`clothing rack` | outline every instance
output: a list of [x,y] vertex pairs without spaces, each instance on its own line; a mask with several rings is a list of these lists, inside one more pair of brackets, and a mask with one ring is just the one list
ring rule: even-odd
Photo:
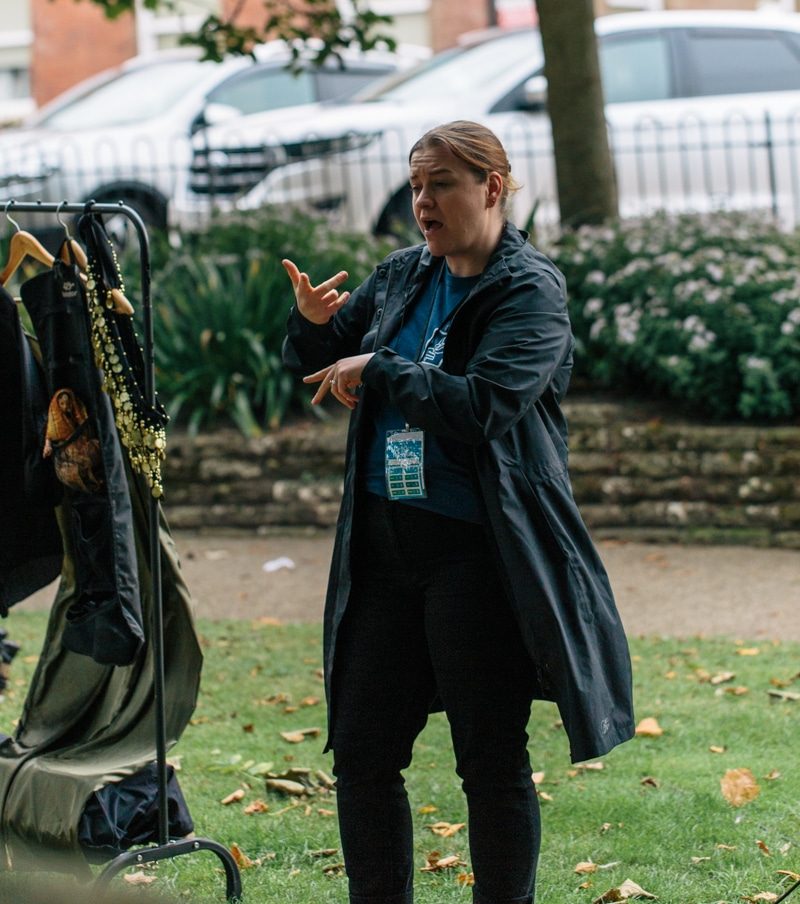
[[[158,784],[158,845],[120,854],[109,862],[96,878],[94,884],[102,890],[121,870],[205,850],[214,853],[223,863],[226,879],[226,899],[230,902],[240,901],[242,897],[241,881],[238,867],[232,853],[220,843],[206,838],[195,838],[174,842],[169,842],[167,752],[165,704],[164,630],[158,500],[150,494],[148,500],[150,574],[152,582],[153,610],[150,632],[153,646],[154,698],[156,718],[156,760]],[[141,278],[141,302],[143,314],[143,345],[145,372],[145,399],[152,406],[155,402],[154,332],[150,292],[151,281],[149,240],[145,226],[138,212],[121,201],[117,203],[76,203],[20,202],[10,199],[0,203],[5,212],[45,213],[53,215],[95,213],[111,216],[124,215],[131,223],[137,232]]]

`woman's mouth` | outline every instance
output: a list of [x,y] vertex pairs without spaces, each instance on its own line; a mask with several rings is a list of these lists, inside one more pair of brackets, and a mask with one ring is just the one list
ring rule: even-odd
[[423,233],[427,236],[442,228],[442,222],[434,219],[423,219],[422,221]]

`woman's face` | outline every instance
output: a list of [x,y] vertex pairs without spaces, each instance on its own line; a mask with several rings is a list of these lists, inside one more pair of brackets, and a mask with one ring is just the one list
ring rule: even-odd
[[59,407],[62,412],[68,412],[71,408],[71,401],[68,394],[63,393],[58,396],[57,402]]
[[452,273],[464,276],[480,273],[498,241],[503,219],[499,201],[502,188],[502,179],[498,173],[492,171],[482,183],[473,171],[445,146],[434,145],[414,152],[410,162],[410,183],[412,192],[414,216],[432,254],[437,257],[445,256]]

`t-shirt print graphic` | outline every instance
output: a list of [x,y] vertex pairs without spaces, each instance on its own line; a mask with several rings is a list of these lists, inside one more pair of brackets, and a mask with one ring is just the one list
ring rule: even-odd
[[436,329],[427,343],[421,359],[421,363],[426,363],[438,367],[442,364],[444,347],[448,332],[449,324]]

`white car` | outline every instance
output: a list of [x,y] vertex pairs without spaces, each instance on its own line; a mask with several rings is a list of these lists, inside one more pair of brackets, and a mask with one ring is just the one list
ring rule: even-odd
[[328,99],[348,97],[372,81],[403,66],[410,66],[429,54],[426,48],[403,47],[397,52],[344,52],[342,66],[332,59],[320,70],[309,66],[296,76],[285,69],[290,56],[286,45],[277,41],[256,47],[255,57],[234,57],[221,62],[201,61],[197,50],[187,48],[134,58],[121,66],[81,83],[43,108],[26,127],[0,132],[0,197],[22,201],[125,201],[136,208],[148,226],[165,227],[168,205],[179,171],[191,162],[191,136],[204,126],[232,117]]
[[[395,221],[411,222],[406,159],[412,143],[429,127],[458,117],[481,121],[494,130],[508,148],[514,176],[524,187],[514,198],[514,219],[521,224],[558,220],[550,122],[546,114],[546,86],[541,38],[536,29],[496,34],[436,56],[416,70],[400,74],[349,102],[240,118],[198,134],[188,181],[178,186],[174,214],[181,225],[195,224],[210,207],[247,210],[265,205],[297,205],[331,214],[347,228],[386,233]],[[622,215],[658,209],[694,210],[718,207],[770,208],[792,222],[800,218],[800,184],[797,169],[800,146],[800,16],[739,12],[615,13],[595,20],[609,127]],[[259,166],[263,177],[255,188],[236,194],[236,181],[246,169],[251,183]]]

